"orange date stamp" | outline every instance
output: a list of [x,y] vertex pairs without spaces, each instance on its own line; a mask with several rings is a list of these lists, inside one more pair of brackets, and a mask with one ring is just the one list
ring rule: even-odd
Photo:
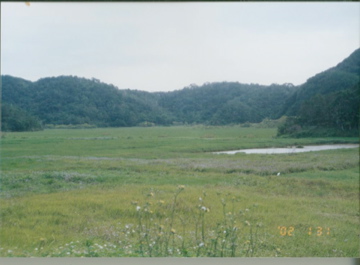
[[[315,227],[308,227],[307,232],[308,235],[310,236],[314,235],[319,236],[329,236],[331,233],[331,229],[328,227],[324,227],[326,228],[319,226]],[[278,226],[278,229],[281,236],[292,236],[294,235],[296,230],[295,227],[291,226]]]

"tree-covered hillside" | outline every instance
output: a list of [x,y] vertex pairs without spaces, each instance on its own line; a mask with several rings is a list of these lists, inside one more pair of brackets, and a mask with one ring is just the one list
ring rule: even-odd
[[314,76],[308,79],[308,81],[297,89],[294,94],[290,96],[284,105],[284,109],[283,113],[290,116],[284,124],[279,128],[279,135],[305,136],[316,135],[330,135],[335,136],[346,135],[359,136],[359,130],[360,92],[360,49],[358,49],[336,66]]
[[286,100],[282,113],[286,115],[297,115],[302,103],[307,100],[318,94],[324,95],[343,90],[349,89],[358,83],[360,79],[360,49],[358,49],[351,54],[351,55],[336,66],[331,68],[316,75],[308,79],[307,82],[300,86],[298,88],[294,94]]
[[112,85],[105,84],[95,79],[88,79],[70,76],[65,76],[45,78],[32,82],[9,76],[2,76],[2,98],[3,102],[11,103],[37,117],[45,124],[53,124],[57,125],[64,124],[90,124],[98,126],[135,126],[141,124],[169,125],[175,123],[229,124],[248,122],[259,122],[265,118],[278,118],[282,106],[281,103],[282,99],[290,95],[295,89],[291,84],[264,86],[253,84],[249,85],[228,82],[205,84],[199,87],[192,86],[179,91],[164,93],[152,93],[127,89],[121,90]]
[[[359,90],[360,48],[336,66],[310,78],[303,85],[295,87],[291,84],[274,84],[267,86],[256,84],[244,84],[236,82],[224,82],[206,83],[202,86],[192,85],[181,90],[170,92],[159,92],[153,93],[128,89],[119,89],[113,85],[104,83],[94,78],[88,79],[72,76],[64,76],[44,78],[34,82],[10,76],[2,76],[2,102],[8,104],[14,111],[4,112],[11,115],[15,113],[26,112],[28,119],[37,118],[44,126],[55,125],[74,125],[85,124],[102,127],[138,126],[182,124],[204,124],[219,125],[260,122],[265,119],[277,119],[285,115],[290,116],[285,124],[279,130],[279,134],[303,133],[304,128],[330,128],[345,132],[358,132],[359,116]],[[7,116],[9,122],[17,119]],[[4,123],[5,116],[1,115]],[[9,131],[13,127],[7,126]]]
[[92,124],[98,126],[134,126],[144,121],[162,124],[169,124],[171,119],[164,115],[165,111],[160,108],[157,103],[157,95],[141,91],[125,90],[120,90],[112,85],[105,84],[96,79],[88,79],[70,76],[65,76],[46,78],[41,79],[36,82],[24,82],[20,79],[9,76],[2,76],[2,98],[3,102],[11,103],[27,111],[33,115],[39,117],[44,124]]
[[283,99],[289,96],[296,89],[291,84],[264,86],[256,84],[243,84],[235,82],[222,82],[220,83],[208,83],[201,86],[191,86],[178,91],[166,93],[161,98],[159,102],[160,106],[175,114],[178,121],[186,123],[205,123],[218,125],[231,124],[235,124],[247,122],[259,122],[266,118],[276,119],[280,117]]
[[299,137],[310,136],[359,136],[359,126],[360,94],[360,82],[349,89],[347,89],[327,94],[318,94],[303,102],[296,116],[290,116],[283,125],[279,127],[278,134],[281,135],[290,135]]

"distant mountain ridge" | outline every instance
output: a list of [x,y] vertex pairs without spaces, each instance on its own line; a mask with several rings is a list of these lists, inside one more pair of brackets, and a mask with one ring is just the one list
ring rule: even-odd
[[300,86],[273,84],[269,86],[254,84],[243,84],[236,82],[225,82],[207,83],[201,86],[190,86],[180,90],[169,92],[149,92],[118,88],[95,79],[89,79],[72,76],[46,77],[34,82],[6,75],[2,77],[2,102],[24,111],[28,114],[38,118],[44,124],[64,125],[89,124],[101,127],[109,126],[114,127],[143,125],[202,124],[224,125],[249,122],[253,123],[262,121],[264,119],[277,119],[284,115],[293,116],[299,114],[302,105],[308,100],[319,94],[326,95],[349,89],[359,84],[360,55],[360,49],[357,49],[347,58],[337,65],[308,79],[306,83]]

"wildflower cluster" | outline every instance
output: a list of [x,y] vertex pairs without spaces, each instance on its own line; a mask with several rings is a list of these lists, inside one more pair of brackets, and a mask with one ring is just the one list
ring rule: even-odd
[[[235,205],[240,199],[229,195],[221,196],[220,200],[222,205],[223,219],[217,223],[217,227],[213,228],[208,226],[207,216],[211,215],[211,211],[206,202],[207,195],[205,191],[198,199],[198,203],[194,209],[194,222],[192,225],[189,220],[184,218],[176,212],[178,205],[177,201],[180,193],[185,190],[184,186],[180,185],[175,192],[172,202],[166,204],[164,200],[159,200],[154,203],[148,202],[141,206],[136,204],[135,209],[138,219],[138,225],[134,227],[138,239],[136,244],[137,248],[136,253],[141,256],[211,256],[215,257],[236,256],[253,256],[256,250],[258,239],[257,233],[262,224],[257,225],[253,231],[251,212],[249,208],[241,210],[236,210]],[[149,198],[157,197],[155,193],[151,191]],[[158,213],[166,210],[170,212],[162,215]],[[181,220],[182,229],[180,229],[178,220]],[[150,206],[157,207],[154,211],[150,209]],[[196,226],[191,230],[191,225]]]

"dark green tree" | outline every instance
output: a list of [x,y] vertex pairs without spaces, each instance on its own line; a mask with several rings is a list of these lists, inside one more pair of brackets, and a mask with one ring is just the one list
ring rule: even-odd
[[4,102],[1,106],[1,131],[13,131],[17,132],[24,131],[34,131],[43,130],[42,126],[40,122],[37,118],[32,116],[28,114],[24,111],[19,108]]

